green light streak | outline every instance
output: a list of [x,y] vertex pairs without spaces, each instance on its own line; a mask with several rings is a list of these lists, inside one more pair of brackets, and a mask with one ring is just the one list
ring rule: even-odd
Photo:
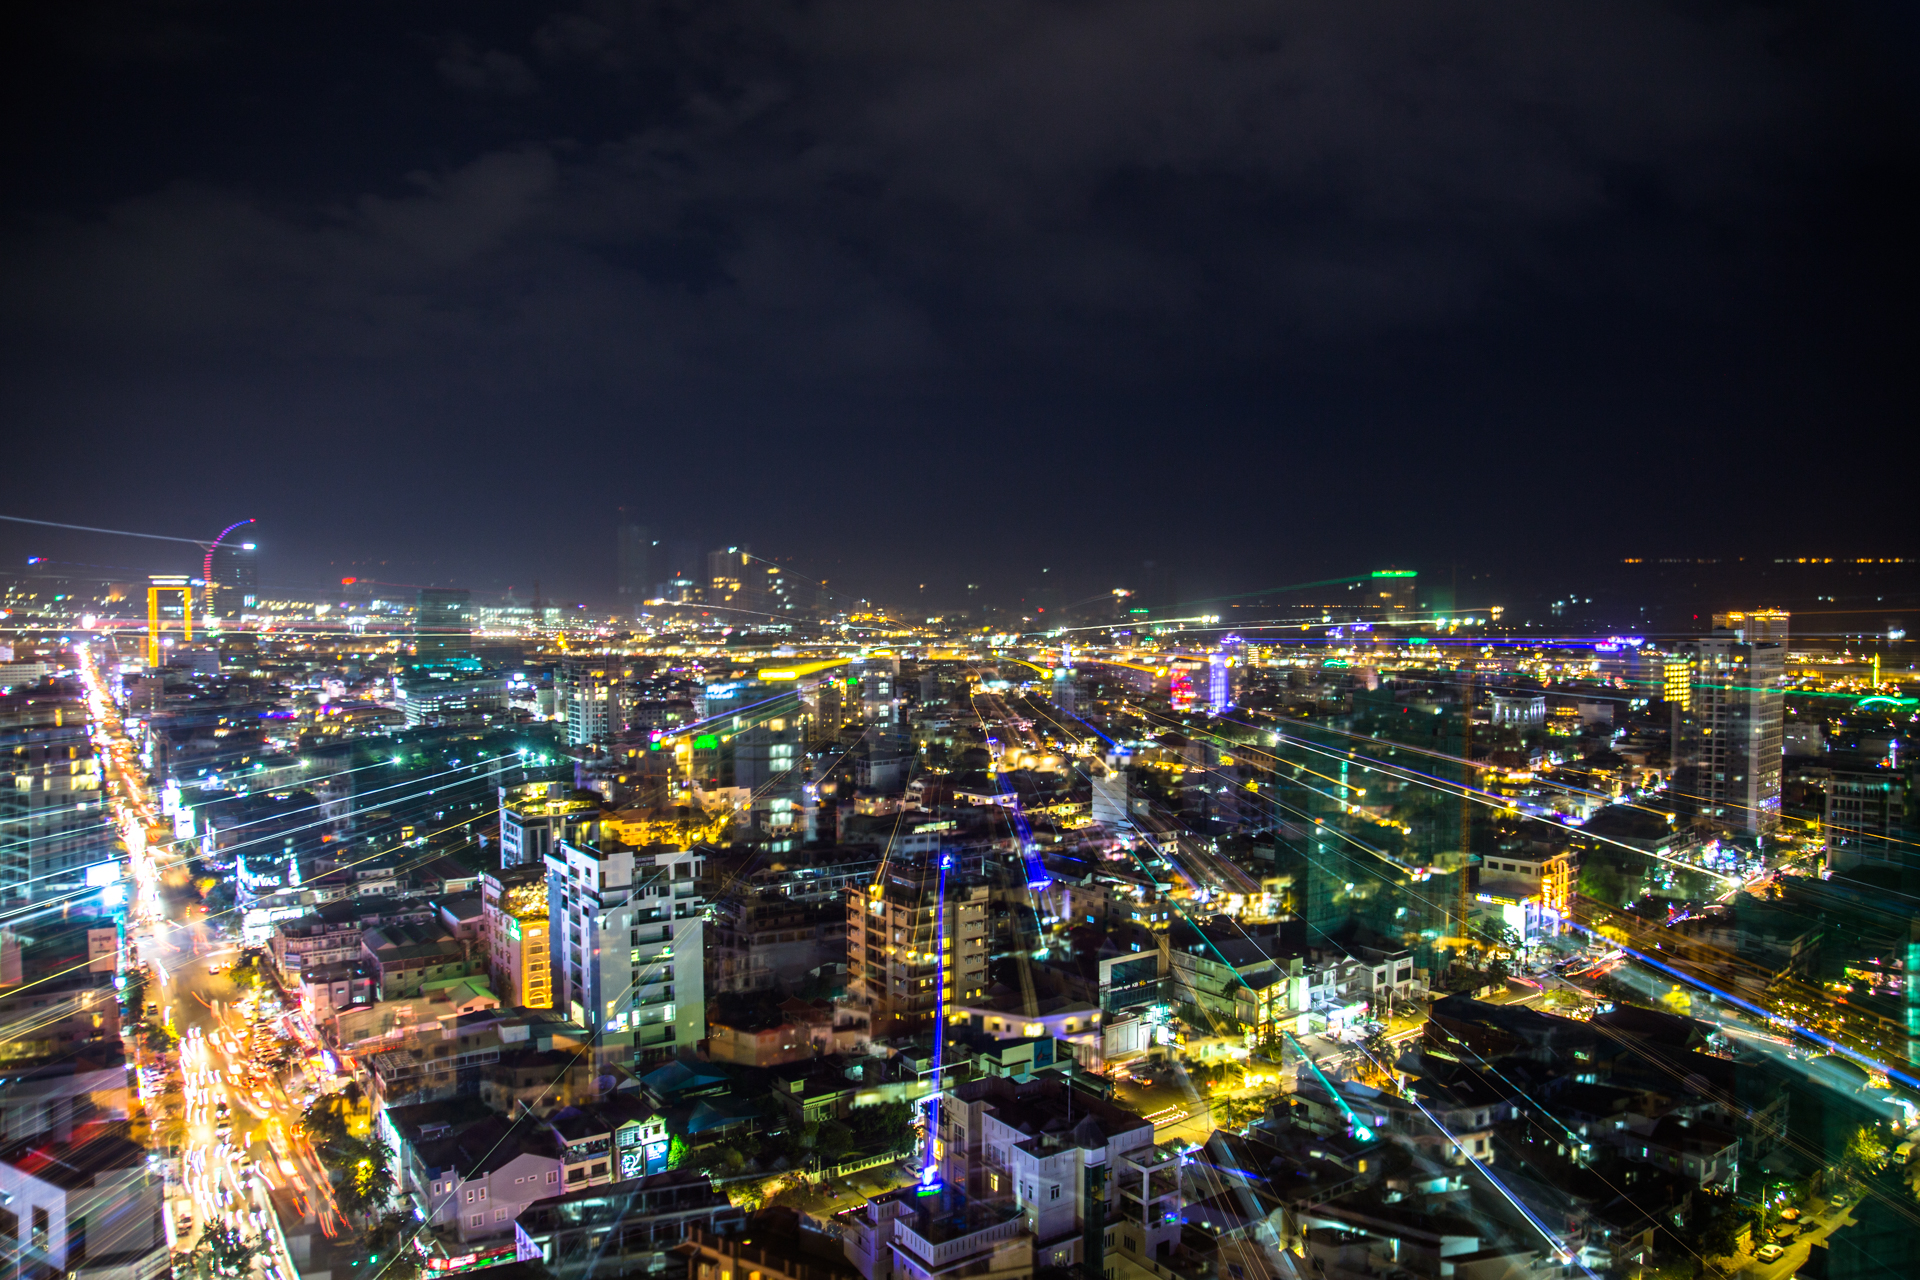
[[1370,1126],[1364,1124],[1314,1060],[1291,1032],[1282,1031],[1284,1036],[1307,1063],[1321,1083],[1347,1117],[1353,1136],[1362,1141],[1371,1141],[1375,1136]]

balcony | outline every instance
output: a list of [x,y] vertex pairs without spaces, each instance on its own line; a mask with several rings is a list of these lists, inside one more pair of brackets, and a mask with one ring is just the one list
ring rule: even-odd
[[997,1246],[1024,1235],[1024,1219],[1010,1207],[955,1201],[944,1191],[928,1196],[911,1195],[893,1202],[896,1213],[894,1240],[897,1256],[924,1277],[957,1275],[991,1262]]

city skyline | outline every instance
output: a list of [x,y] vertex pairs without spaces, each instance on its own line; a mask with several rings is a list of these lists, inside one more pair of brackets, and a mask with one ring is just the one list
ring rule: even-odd
[[[279,572],[274,529],[251,517],[203,539],[16,517],[0,518],[0,542],[40,548],[20,559],[17,581],[89,594],[125,588],[155,573],[182,573],[195,584],[219,560],[225,607],[250,598],[344,603],[376,596],[409,603],[422,588],[458,588],[491,605],[560,605],[597,619],[633,619],[651,604],[706,602],[729,610],[744,625],[804,611],[811,616],[868,603],[912,621],[990,611],[1024,619],[1033,632],[1105,621],[1108,605],[1147,606],[1160,617],[1214,615],[1224,629],[1327,620],[1487,615],[1510,626],[1544,627],[1579,636],[1582,627],[1670,636],[1694,636],[1712,614],[1764,602],[1817,619],[1820,634],[1870,636],[1907,630],[1920,605],[1920,556],[1565,556],[1553,570],[1484,558],[1466,563],[1400,558],[1385,568],[1364,568],[1349,557],[1332,576],[1255,586],[1160,559],[1105,565],[1001,566],[977,575],[925,570],[890,593],[871,585],[884,579],[858,571],[816,579],[817,566],[788,555],[760,556],[742,542],[714,542],[634,523],[634,509],[622,508],[606,526],[600,572],[586,571],[588,589],[574,594],[551,578],[512,583],[481,574],[405,580],[395,560],[329,565],[358,571],[297,582]],[[768,578],[738,600],[741,566]],[[732,555],[740,564],[716,579],[715,561]],[[214,599],[202,585],[196,611],[207,615]],[[71,555],[100,554],[97,561],[44,553],[72,548]]]
[[[748,8],[720,4],[683,29],[661,11],[471,6],[263,15],[221,4],[90,27],[73,6],[18,14],[15,45],[41,53],[16,80],[0,407],[15,432],[20,474],[53,474],[79,449],[116,517],[74,521],[204,538],[243,515],[272,529],[284,575],[305,583],[394,560],[404,581],[592,596],[610,577],[608,526],[623,505],[712,545],[759,545],[888,596],[942,569],[965,582],[1007,563],[1092,572],[1160,557],[1198,566],[1224,592],[1420,555],[1467,564],[1502,543],[1499,570],[1553,567],[1563,537],[1598,556],[1897,555],[1915,550],[1901,504],[1867,499],[1834,517],[1728,522],[1712,493],[1764,495],[1783,512],[1805,498],[1788,456],[1835,446],[1903,473],[1913,413],[1911,251],[1892,211],[1917,159],[1904,75],[1915,33],[1874,10],[1828,16],[1831,39],[1800,41],[1765,7],[1734,23],[1652,3],[1615,14],[1422,13],[1400,25],[1387,4],[1167,15],[1130,3],[1053,15],[1025,7],[965,32],[855,4],[768,27]],[[22,492],[7,513],[67,520],[71,504]],[[930,520],[928,494],[946,491],[953,513]]]
[[1920,1194],[1920,542],[1914,517],[1920,24],[1906,8],[1783,0],[1205,0],[597,0],[71,3],[8,8],[0,265],[0,1265],[13,1280],[1879,1280],[1911,1273]]

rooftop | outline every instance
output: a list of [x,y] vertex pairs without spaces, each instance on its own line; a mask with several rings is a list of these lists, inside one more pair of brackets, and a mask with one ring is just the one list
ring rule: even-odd
[[0,1161],[23,1173],[70,1191],[93,1186],[100,1175],[144,1167],[148,1150],[126,1137],[126,1122],[98,1122],[77,1127],[68,1141],[57,1141],[43,1135],[0,1150]]

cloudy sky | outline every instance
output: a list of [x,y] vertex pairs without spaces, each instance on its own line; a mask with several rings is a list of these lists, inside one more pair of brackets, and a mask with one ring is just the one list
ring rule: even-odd
[[[62,4],[12,12],[0,309],[0,408],[9,429],[4,513],[197,536],[257,515],[273,579],[306,583],[383,561],[392,579],[607,595],[615,508],[638,507],[672,537],[740,543],[875,592],[979,578],[1017,588],[1045,566],[1099,583],[1155,554],[1222,591],[1367,567],[1567,555],[1912,550],[1913,520],[1886,478],[1914,473],[1915,30],[1892,6],[1620,2],[967,3],[702,1],[664,4]],[[0,553],[150,561],[165,544],[100,544],[17,528],[0,533]]]

